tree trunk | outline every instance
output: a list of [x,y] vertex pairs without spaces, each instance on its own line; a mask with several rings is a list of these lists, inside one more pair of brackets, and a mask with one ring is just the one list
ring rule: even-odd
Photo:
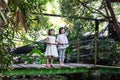
[[106,0],[107,6],[111,15],[114,27],[114,29],[117,33],[118,38],[120,41],[120,34],[119,36],[120,32],[120,29],[118,25],[117,20],[112,7],[111,6],[110,0]]

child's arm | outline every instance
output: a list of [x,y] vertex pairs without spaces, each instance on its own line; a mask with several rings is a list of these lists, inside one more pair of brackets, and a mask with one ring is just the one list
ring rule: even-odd
[[56,38],[55,44],[56,42],[56,45],[59,43],[57,39]]
[[69,33],[73,28],[73,26],[69,26],[69,29],[68,27],[65,33],[67,36]]
[[67,29],[67,31],[65,33],[66,36],[69,34],[70,30],[71,29]]
[[61,44],[59,42],[59,36],[58,34],[56,41],[57,44]]
[[47,41],[50,39],[47,37],[45,40],[46,43],[49,44],[51,43]]

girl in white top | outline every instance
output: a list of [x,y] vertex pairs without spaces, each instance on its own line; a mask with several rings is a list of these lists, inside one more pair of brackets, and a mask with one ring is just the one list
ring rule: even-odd
[[63,66],[64,66],[65,53],[66,49],[68,46],[68,41],[67,34],[68,36],[68,31],[65,32],[64,26],[63,28],[62,26],[59,30],[59,35],[57,36],[58,44],[59,55],[60,65]]
[[[50,29],[48,32],[49,35],[46,39],[46,41],[47,45],[45,54],[46,58],[46,67],[53,67],[53,65],[54,57],[58,57],[58,53],[56,45],[58,44],[58,43],[55,36],[54,35],[54,29]],[[50,62],[50,63],[49,64],[49,62]]]

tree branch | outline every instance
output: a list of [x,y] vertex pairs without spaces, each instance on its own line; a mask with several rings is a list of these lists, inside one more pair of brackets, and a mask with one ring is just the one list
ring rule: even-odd
[[[94,18],[87,18],[83,17],[71,16],[62,15],[54,14],[42,13],[43,16],[47,16],[60,17],[64,17],[76,19],[83,19],[89,21],[93,21],[97,20],[102,22],[106,21],[107,22],[109,21],[105,19],[107,18],[98,19]],[[42,14],[36,13],[31,13],[36,15],[40,15]]]
[[[101,11],[92,7],[87,6],[87,5],[79,0],[80,4],[87,8],[89,10],[93,13],[96,13],[96,11],[103,16],[106,18],[109,16],[104,15]],[[92,8],[93,10],[91,10]],[[95,11],[93,11],[94,9]],[[90,10],[90,8],[91,8],[91,9]]]

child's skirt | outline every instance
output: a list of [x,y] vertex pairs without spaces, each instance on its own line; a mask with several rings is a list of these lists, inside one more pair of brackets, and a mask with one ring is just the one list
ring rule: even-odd
[[58,53],[56,45],[53,45],[47,44],[45,55],[45,56],[49,56],[58,57]]

